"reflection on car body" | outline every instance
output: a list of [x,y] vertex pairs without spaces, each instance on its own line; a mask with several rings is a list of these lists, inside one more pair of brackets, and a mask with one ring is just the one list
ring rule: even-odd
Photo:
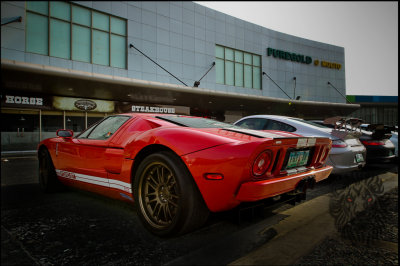
[[38,149],[40,176],[40,184],[45,191],[56,191],[64,184],[99,193],[122,200],[136,201],[138,215],[146,228],[155,234],[162,236],[181,234],[188,232],[202,225],[208,217],[208,213],[229,210],[243,202],[257,201],[298,190],[299,185],[313,184],[327,178],[332,170],[332,166],[325,166],[326,158],[331,148],[331,142],[328,138],[318,137],[304,137],[286,132],[274,131],[264,132],[249,130],[208,119],[186,116],[159,114],[144,114],[130,113],[107,117],[75,137],[71,130],[59,130],[56,138],[46,139],[39,144]]

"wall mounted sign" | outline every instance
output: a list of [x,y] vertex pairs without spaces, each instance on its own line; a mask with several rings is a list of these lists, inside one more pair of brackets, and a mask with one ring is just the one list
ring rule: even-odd
[[309,64],[312,62],[312,58],[309,56],[302,55],[300,54],[292,53],[284,51],[271,48],[267,48],[267,56],[271,56],[272,55],[273,57],[291,61],[296,62],[307,64]]
[[175,108],[173,107],[160,107],[146,106],[142,106],[132,105],[132,112],[136,112],[153,113],[162,113],[175,114]]
[[13,93],[5,92],[5,93],[1,95],[1,106],[4,107],[24,108],[45,109],[49,109],[51,104],[51,97],[39,97],[35,95],[17,95]]
[[5,95],[5,103],[8,104],[21,104],[26,105],[43,106],[43,98],[37,97],[27,97],[21,96]]
[[[300,63],[309,64],[313,62],[313,59],[309,56],[307,56],[299,54],[289,52],[275,49],[268,47],[267,50],[267,56],[273,56],[273,57]],[[338,63],[317,60],[314,60],[314,65],[323,67],[328,68],[340,70],[342,66]]]
[[109,113],[114,112],[114,102],[112,101],[99,100],[87,99],[75,98],[65,97],[53,96],[53,107],[56,109],[70,111],[87,111],[98,112]]

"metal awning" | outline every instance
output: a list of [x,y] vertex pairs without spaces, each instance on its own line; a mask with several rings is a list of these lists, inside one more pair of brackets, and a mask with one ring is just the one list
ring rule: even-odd
[[243,115],[258,114],[272,114],[289,115],[307,118],[320,118],[332,116],[345,116],[360,108],[359,104],[332,103],[324,102],[293,100],[229,92],[225,92],[196,87],[188,87],[181,85],[156,82],[75,70],[44,65],[1,59],[2,88],[8,90],[42,94],[105,100],[111,100],[125,102],[153,104],[179,105],[213,112],[240,111]]

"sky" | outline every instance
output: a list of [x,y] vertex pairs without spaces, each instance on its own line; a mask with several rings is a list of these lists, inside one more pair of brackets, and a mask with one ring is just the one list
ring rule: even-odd
[[296,2],[281,2],[261,1],[247,2],[237,1],[233,2],[221,1],[208,2],[202,1],[196,3],[249,22],[280,32],[311,40],[343,47],[345,52],[346,95],[369,95],[398,96],[398,2]]

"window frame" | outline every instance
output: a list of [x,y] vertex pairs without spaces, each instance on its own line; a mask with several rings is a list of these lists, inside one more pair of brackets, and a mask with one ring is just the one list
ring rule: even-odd
[[[219,83],[218,80],[219,80],[216,76],[216,82],[223,85],[242,87],[251,89],[256,89],[263,90],[262,83],[262,59],[261,55],[256,54],[228,47],[222,45],[216,44],[215,47],[215,58],[223,61],[223,68],[224,66],[223,72],[224,76],[223,77],[224,83]],[[227,83],[226,66],[226,62],[229,62],[233,64],[233,85]],[[251,87],[246,87],[245,76],[245,72],[246,66],[251,66]],[[255,85],[254,78],[255,73],[254,72],[254,68],[259,68],[260,72],[258,76],[259,76],[259,80],[260,88],[255,88],[254,85]],[[237,77],[236,68],[237,68],[236,64],[242,65],[241,78],[242,84],[239,83]],[[233,50],[233,59],[226,59],[226,50]],[[223,50],[223,57],[217,55],[217,47],[222,48]],[[251,63],[249,64],[245,62],[245,54],[250,55]],[[254,56],[259,57],[259,65],[254,65]],[[236,60],[236,52],[241,53],[241,60]]]
[[[65,1],[70,7],[69,10],[69,21],[67,20],[52,16],[51,11],[51,3],[57,1],[47,1],[47,15],[41,13],[37,11],[28,9],[27,1],[25,1],[25,16],[29,13],[41,16],[47,18],[47,54],[29,51],[27,51],[27,31],[25,31],[25,52],[26,52],[64,59],[104,66],[122,69],[128,69],[128,54],[127,50],[128,36],[128,23],[127,19],[89,8],[82,6],[78,4]],[[69,58],[67,58],[51,55],[51,48],[50,41],[51,43],[50,25],[52,19],[60,21],[69,23]],[[90,30],[90,62],[79,60],[73,59],[73,25],[86,28]],[[100,64],[93,63],[93,31],[95,30],[100,31],[108,34],[108,65]],[[123,37],[125,46],[124,59],[125,57],[124,67],[116,66],[111,64],[112,61],[111,56],[112,47],[111,46],[111,37],[112,35]],[[90,13],[90,26],[85,25],[77,22],[73,22],[73,8],[74,6],[88,10]],[[95,12],[102,14],[108,17],[108,21],[109,27],[107,31],[93,27],[93,13]],[[111,22],[112,18],[124,21],[125,25],[124,32],[125,30],[125,35],[111,31]],[[25,20],[25,30],[27,21]]]

